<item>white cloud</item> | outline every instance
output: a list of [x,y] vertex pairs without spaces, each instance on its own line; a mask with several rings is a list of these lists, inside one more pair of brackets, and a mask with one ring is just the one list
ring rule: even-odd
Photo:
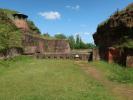
[[79,32],[75,33],[75,37],[77,35],[82,35],[80,36],[85,35],[90,35],[90,33],[88,32]]
[[73,10],[79,10],[80,9],[80,5],[72,6],[68,5],[65,7]]
[[61,18],[61,14],[59,12],[55,11],[51,11],[49,12],[41,12],[38,14],[42,16],[46,19],[49,20],[56,20]]

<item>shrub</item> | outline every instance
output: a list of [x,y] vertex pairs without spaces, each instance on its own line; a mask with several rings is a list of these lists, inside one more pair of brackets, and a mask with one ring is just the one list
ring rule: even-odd
[[0,23],[1,21],[0,26],[0,51],[1,51],[11,48],[16,47],[20,48],[18,47],[22,47],[21,43],[22,39],[21,41],[22,35],[21,37],[22,34],[12,22],[10,18],[8,18],[7,14],[3,12],[0,12]]

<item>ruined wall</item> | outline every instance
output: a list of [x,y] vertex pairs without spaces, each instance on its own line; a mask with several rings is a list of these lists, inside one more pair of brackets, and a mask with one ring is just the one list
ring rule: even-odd
[[92,60],[95,61],[99,61],[100,60],[99,49],[98,48],[94,48],[92,54]]
[[24,34],[23,39],[24,53],[27,54],[42,53],[70,53],[70,48],[69,44],[67,40],[60,40],[52,39],[54,40],[45,39],[35,36],[33,36],[29,34]]
[[27,23],[26,20],[22,19],[16,19],[15,18],[14,23],[17,27],[18,28],[24,31],[29,31],[29,28]]
[[[24,52],[24,54],[33,54],[37,52],[40,52],[39,50],[41,49],[37,47],[39,47],[39,39],[34,37],[33,36],[28,34],[24,34],[23,37],[22,43]],[[38,50],[39,51],[37,51],[37,50]]]
[[133,45],[131,45],[131,41],[133,44],[133,33],[132,35],[133,31],[133,4],[129,5],[127,8],[123,9],[125,10],[117,11],[108,19],[99,25],[96,32],[93,36],[94,38],[95,44],[101,47],[133,47]]
[[131,67],[133,67],[133,49],[125,49],[126,51],[126,66]]
[[107,61],[110,63],[118,63],[124,65],[126,65],[126,55],[124,55],[125,53],[124,52],[126,51],[121,51],[121,50],[113,47],[109,47],[107,50],[107,54],[106,58],[107,56]]
[[66,59],[77,60],[81,60],[88,61],[90,57],[91,59],[92,57],[91,53],[83,54],[81,54],[81,53],[77,55],[80,57],[76,58],[78,57],[74,57],[78,54],[68,53],[46,53],[44,54],[38,54],[34,55],[37,57],[35,58],[48,59]]
[[132,53],[128,51],[133,48],[133,15],[133,4],[131,4],[123,10],[119,11],[116,11],[112,16],[111,14],[110,18],[105,21],[98,26],[97,30],[93,36],[95,44],[99,47],[99,54],[101,59],[104,60],[108,61],[110,63],[114,63],[112,62],[118,63],[124,65],[128,65],[128,64],[132,66],[131,62],[133,61]]
[[70,53],[70,48],[69,44],[67,40],[47,40],[45,39],[43,40],[44,44],[44,52],[47,53],[53,52],[58,53]]
[[[18,27],[17,28],[21,29],[23,33],[22,42],[24,53],[25,54],[43,53],[68,53],[70,52],[70,48],[69,44],[67,40],[63,40],[51,39],[52,40],[48,39],[44,39],[39,35],[35,34],[34,31],[35,31],[36,33],[37,29],[34,24],[34,23],[30,21],[28,23],[26,20],[27,16],[22,14],[15,14],[14,17],[14,21],[13,19],[14,24]],[[28,34],[31,33],[33,34]]]

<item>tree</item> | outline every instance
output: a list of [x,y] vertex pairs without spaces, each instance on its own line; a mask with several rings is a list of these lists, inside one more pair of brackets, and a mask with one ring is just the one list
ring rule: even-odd
[[49,33],[44,33],[43,36],[45,38],[50,38],[51,37]]
[[80,42],[80,36],[78,35],[76,35],[76,44],[79,44]]
[[75,49],[80,49],[80,36],[78,35],[76,35],[76,39],[75,42],[76,40]]
[[95,47],[95,45],[90,43],[84,43],[82,39],[79,35],[76,35],[76,41],[75,39],[76,43],[75,44],[74,49],[91,49]]
[[64,34],[60,33],[61,34],[56,34],[54,37],[57,39],[67,39],[67,38]]
[[88,48],[92,49],[96,47],[95,45],[91,43],[87,43],[86,46]]
[[68,39],[70,46],[71,49],[75,49],[75,42],[74,35],[73,37],[72,35],[68,37]]
[[86,46],[86,45],[82,40],[80,36],[79,47],[81,49],[87,49]]

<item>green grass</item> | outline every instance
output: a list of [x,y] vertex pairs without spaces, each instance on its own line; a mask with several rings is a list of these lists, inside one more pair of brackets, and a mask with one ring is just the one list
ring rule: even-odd
[[107,64],[109,63],[102,61],[98,61],[100,62],[92,62],[90,63],[91,65],[96,67],[100,69],[101,71],[102,69],[102,71],[105,75],[106,77],[107,75],[108,79],[113,80],[111,81],[121,82],[119,83],[133,84],[133,69],[131,68],[126,68],[121,66],[117,64]]
[[115,100],[115,99],[104,87],[99,83],[87,75],[84,71],[80,69],[81,68],[72,62],[74,61],[66,60],[38,60],[33,58],[20,56],[22,57],[18,57],[11,60],[4,61],[0,61],[0,100]]

